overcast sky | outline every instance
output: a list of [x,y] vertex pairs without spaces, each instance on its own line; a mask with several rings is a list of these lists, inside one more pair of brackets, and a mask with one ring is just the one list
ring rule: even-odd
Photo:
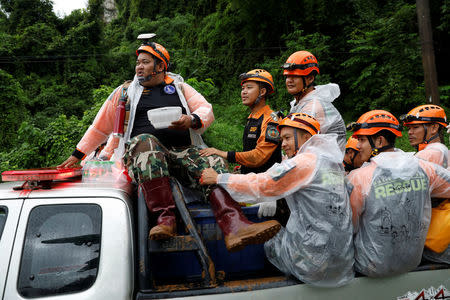
[[53,6],[53,10],[57,16],[63,16],[68,15],[72,12],[71,11],[75,9],[86,8],[88,0],[52,0],[54,4]]

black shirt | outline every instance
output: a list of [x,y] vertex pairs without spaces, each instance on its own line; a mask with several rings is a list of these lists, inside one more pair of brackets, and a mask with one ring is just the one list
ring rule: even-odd
[[148,119],[147,112],[149,110],[163,107],[174,106],[182,107],[182,114],[186,114],[186,110],[183,106],[174,85],[163,83],[159,85],[151,88],[145,87],[137,106],[131,137],[132,138],[140,134],[151,134],[158,138],[163,145],[167,147],[182,147],[191,145],[191,141],[189,131],[183,131],[171,129],[155,129]]

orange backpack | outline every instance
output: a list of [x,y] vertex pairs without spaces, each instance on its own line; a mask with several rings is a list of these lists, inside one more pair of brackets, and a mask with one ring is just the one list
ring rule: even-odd
[[440,205],[435,208],[432,208],[431,222],[429,228],[426,239],[425,246],[434,252],[441,253],[447,249],[450,243],[450,200],[444,200]]

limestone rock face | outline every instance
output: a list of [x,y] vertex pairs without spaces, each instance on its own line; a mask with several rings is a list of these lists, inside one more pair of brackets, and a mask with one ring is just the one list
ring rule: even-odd
[[104,11],[104,21],[108,23],[112,21],[116,16],[117,18],[117,9],[114,0],[105,0],[103,1]]

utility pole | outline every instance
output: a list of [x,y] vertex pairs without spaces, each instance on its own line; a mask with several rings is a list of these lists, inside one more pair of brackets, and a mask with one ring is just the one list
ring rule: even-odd
[[416,0],[416,5],[420,40],[421,44],[422,57],[422,61],[424,72],[425,87],[427,103],[430,103],[438,105],[440,104],[437,76],[434,52],[433,43],[431,24],[429,6],[429,0]]

